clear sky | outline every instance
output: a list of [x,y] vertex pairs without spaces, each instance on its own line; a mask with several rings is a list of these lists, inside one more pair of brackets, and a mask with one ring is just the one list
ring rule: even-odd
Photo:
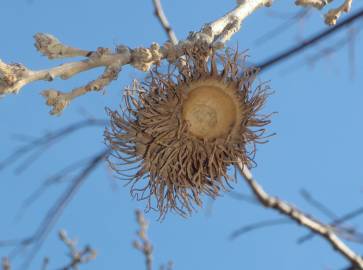
[[[268,144],[259,146],[256,158],[257,166],[252,172],[268,192],[286,200],[326,222],[331,221],[305,201],[300,194],[301,189],[305,189],[339,216],[362,205],[363,177],[362,154],[363,116],[363,66],[362,35],[357,35],[354,41],[338,51],[318,58],[320,50],[330,47],[363,26],[361,21],[293,59],[264,72],[258,77],[262,81],[269,81],[274,93],[265,107],[265,112],[277,112],[268,131],[277,133]],[[235,230],[248,224],[281,217],[272,211],[237,200],[226,194],[212,203],[206,197],[204,207],[187,219],[170,213],[163,222],[157,221],[158,213],[148,212],[145,217],[150,221],[149,235],[154,245],[155,268],[172,259],[176,270],[187,269],[278,269],[282,270],[319,269],[340,269],[347,264],[326,242],[316,237],[300,246],[296,240],[305,234],[306,230],[294,224],[279,225],[251,232],[231,241],[228,236]],[[38,32],[51,33],[67,44],[91,50],[99,46],[113,48],[120,43],[131,47],[148,46],[153,42],[162,43],[167,38],[153,14],[151,1],[120,1],[114,0],[92,1],[2,0],[0,4],[0,58],[7,62],[20,62],[33,69],[42,69],[57,65],[63,61],[48,61],[34,49],[32,36]],[[89,244],[98,251],[98,258],[82,269],[144,269],[144,257],[131,246],[137,227],[134,216],[134,209],[144,209],[145,203],[131,200],[128,189],[118,180],[113,179],[105,164],[90,176],[67,207],[33,262],[31,269],[39,269],[43,256],[49,256],[51,260],[50,270],[60,266],[66,261],[66,249],[56,236],[61,227],[80,240],[80,245]],[[103,127],[84,128],[53,146],[20,175],[14,172],[21,163],[10,164],[0,171],[0,240],[30,236],[37,227],[48,210],[69,183],[65,182],[51,188],[26,210],[20,212],[24,199],[39,187],[46,178],[75,161],[89,157],[103,148]],[[131,83],[133,78],[142,78],[144,74],[126,66],[117,80],[108,87],[105,93],[91,93],[74,101],[59,118],[50,115],[39,92],[50,87],[67,91],[95,78],[101,70],[91,71],[66,81],[40,82],[26,86],[18,96],[8,96],[0,100],[0,161],[22,144],[16,134],[39,136],[83,119],[85,114],[105,119],[105,107],[117,108],[120,101],[123,87]],[[292,1],[276,1],[272,8],[258,11],[244,22],[240,31],[227,45],[249,50],[250,61],[258,63],[315,32],[327,28],[323,23],[322,12],[312,11],[307,19],[298,23],[288,23],[273,37],[265,38],[256,45],[257,39],[285,21],[299,11]],[[181,1],[163,1],[166,13],[178,37],[183,40],[190,31],[199,30],[202,25],[221,16],[234,6],[234,1],[200,1],[185,0]],[[240,180],[234,186],[236,192],[248,193],[246,185]],[[353,220],[348,224],[362,230],[362,217]],[[353,11],[363,7],[362,1],[354,1]],[[363,253],[363,245],[351,244],[358,252]],[[0,256],[7,255],[8,249],[0,249]]]

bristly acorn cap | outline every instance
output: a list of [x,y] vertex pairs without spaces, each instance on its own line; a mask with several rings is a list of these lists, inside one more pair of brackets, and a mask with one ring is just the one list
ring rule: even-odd
[[[257,143],[261,143],[265,129],[262,127],[269,123],[268,116],[257,114],[266,101],[268,86],[259,84],[254,91],[250,90],[258,70],[252,68],[246,69],[237,62],[241,59],[237,52],[232,55],[227,51],[221,56],[213,52],[209,60],[192,50],[186,50],[184,58],[169,66],[167,74],[162,73],[155,67],[139,89],[137,96],[125,95],[126,110],[122,113],[108,109],[111,125],[105,132],[106,144],[112,148],[112,153],[109,159],[110,166],[121,179],[127,179],[131,185],[131,194],[138,199],[148,199],[147,209],[158,209],[162,218],[170,208],[182,215],[190,214],[196,205],[202,206],[201,194],[205,194],[215,198],[223,190],[227,190],[233,178],[227,174],[227,166],[235,164],[239,158],[246,166],[251,166]],[[131,164],[137,165],[130,169]],[[129,176],[124,172],[129,171]]]

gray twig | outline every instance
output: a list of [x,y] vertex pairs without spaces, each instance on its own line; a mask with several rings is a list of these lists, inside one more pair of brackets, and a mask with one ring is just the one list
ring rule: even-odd
[[353,265],[359,269],[363,269],[363,258],[355,252],[343,242],[329,225],[326,225],[304,213],[290,204],[276,197],[270,196],[263,188],[253,177],[249,169],[239,159],[237,166],[241,174],[249,187],[258,200],[264,207],[273,209],[300,225],[311,230],[314,234],[319,235],[331,244],[334,249],[344,257]]
[[136,213],[136,220],[140,228],[137,232],[139,239],[140,240],[136,240],[132,243],[135,248],[143,253],[145,258],[146,268],[148,270],[152,270],[153,254],[153,248],[152,244],[149,239],[147,234],[148,226],[149,225],[143,214],[140,210],[136,210],[135,215]]
[[160,0],[153,0],[153,4],[155,9],[154,13],[155,15],[158,19],[161,25],[169,38],[170,42],[174,45],[178,44],[178,40],[173,30],[170,25],[164,12],[161,4]]

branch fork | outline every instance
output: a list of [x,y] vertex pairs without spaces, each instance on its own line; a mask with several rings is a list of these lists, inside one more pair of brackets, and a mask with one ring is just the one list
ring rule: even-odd
[[242,21],[260,7],[269,6],[273,0],[250,0],[238,1],[237,7],[219,19],[204,26],[201,31],[191,34],[186,40],[178,41],[175,35],[172,31],[161,9],[160,1],[154,0],[155,10],[164,29],[168,29],[169,42],[167,42],[161,46],[153,42],[149,48],[140,47],[132,49],[122,45],[117,47],[114,51],[106,48],[99,48],[95,51],[84,50],[64,44],[51,34],[38,33],[34,36],[35,40],[35,46],[38,51],[49,59],[59,59],[77,57],[83,57],[87,59],[76,62],[70,62],[53,68],[36,71],[31,70],[20,64],[8,64],[0,60],[0,96],[11,94],[17,94],[23,87],[32,82],[42,80],[51,81],[57,77],[66,80],[82,72],[95,68],[103,66],[105,70],[98,78],[82,86],[75,88],[69,92],[64,92],[54,89],[46,89],[41,94],[46,100],[46,104],[51,107],[50,113],[54,115],[59,115],[75,98],[83,95],[91,91],[99,91],[103,89],[116,79],[123,66],[129,64],[135,68],[145,72],[149,70],[152,65],[158,65],[164,59],[170,62],[174,62],[184,54],[185,48],[192,46],[201,48],[206,45],[219,50],[240,28]]
[[253,177],[249,169],[239,160],[237,167],[244,178],[247,184],[260,203],[267,208],[273,209],[304,227],[310,230],[314,233],[326,239],[335,250],[348,260],[351,264],[359,269],[363,269],[363,258],[356,253],[341,240],[336,234],[331,226],[319,222],[290,204],[278,198],[269,195],[257,181]]

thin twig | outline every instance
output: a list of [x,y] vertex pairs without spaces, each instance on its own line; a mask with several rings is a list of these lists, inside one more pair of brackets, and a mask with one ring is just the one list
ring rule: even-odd
[[307,190],[303,189],[300,192],[300,193],[307,202],[309,203],[321,212],[331,219],[337,219],[338,217],[335,213],[330,210],[329,208],[319,201],[314,198]]
[[105,126],[106,122],[105,120],[95,119],[88,119],[79,121],[67,126],[45,134],[46,135],[28,141],[23,145],[19,147],[7,157],[0,161],[0,170],[4,169],[17,161],[27,155],[31,155],[32,151],[36,155],[31,158],[26,159],[27,162],[23,162],[17,167],[16,172],[22,172],[43,153],[47,149],[53,144],[66,137],[66,136],[86,127],[97,126]]
[[[321,49],[309,56],[307,58],[306,62],[310,64],[313,64],[322,58],[322,56],[328,56],[335,52],[336,52],[341,49],[348,44],[354,44],[354,38],[358,35],[361,30],[361,27],[355,27],[357,28],[352,28],[347,31],[347,35],[336,42],[328,46]],[[348,49],[348,53],[353,53],[354,56],[354,47],[352,47]],[[351,63],[350,67],[353,69],[354,63],[354,59],[350,59]],[[299,66],[304,66],[301,64],[299,64]],[[353,71],[352,74],[354,73]]]
[[46,215],[41,223],[38,227],[34,234],[30,237],[19,240],[0,241],[0,245],[3,246],[15,245],[16,247],[11,254],[15,255],[26,247],[33,245],[32,246],[23,263],[21,269],[27,269],[49,233],[65,208],[83,183],[89,176],[101,163],[109,153],[110,149],[105,149],[100,152],[92,157],[80,172],[80,173],[73,178],[69,186],[61,195],[58,199],[48,211]]
[[49,34],[39,33],[35,35],[36,47],[41,53],[50,59],[63,58],[67,58],[78,56],[85,58],[81,61],[75,62],[69,62],[53,68],[42,70],[32,70],[18,63],[8,64],[0,60],[0,96],[17,93],[26,85],[32,82],[42,80],[51,81],[55,78],[68,79],[82,72],[99,67],[105,67],[104,72],[97,78],[87,83],[68,92],[64,92],[54,89],[48,89],[42,92],[46,100],[46,104],[52,107],[51,114],[58,115],[76,98],[92,91],[99,91],[103,89],[116,79],[121,70],[124,65],[131,65],[135,68],[145,72],[149,70],[152,65],[159,64],[164,58],[171,62],[175,62],[179,57],[183,56],[187,47],[194,47],[202,44],[217,48],[222,48],[227,41],[239,30],[242,22],[250,15],[259,8],[271,5],[272,0],[246,0],[238,2],[238,6],[220,18],[206,25],[198,32],[192,33],[184,40],[174,45],[168,42],[162,46],[153,42],[149,48],[142,47],[132,49],[126,46],[122,45],[117,46],[115,50],[101,47],[94,51],[84,50],[72,47],[62,43],[55,37]]
[[153,254],[153,247],[148,237],[148,225],[149,225],[143,214],[140,210],[136,210],[135,212],[136,216],[136,220],[140,228],[137,232],[137,234],[140,240],[136,240],[133,242],[133,246],[138,250],[142,252],[145,258],[146,268],[146,270],[152,270]]
[[158,19],[161,25],[169,38],[170,42],[174,45],[178,44],[178,40],[173,30],[170,25],[164,12],[161,4],[160,0],[153,0],[153,4],[155,9],[154,13],[155,15]]
[[61,270],[74,270],[78,269],[79,265],[87,263],[90,261],[95,259],[97,255],[96,251],[91,247],[88,245],[81,250],[80,251],[77,247],[77,241],[70,239],[67,234],[65,230],[61,230],[59,233],[59,236],[62,242],[66,245],[69,250],[69,255],[70,259],[71,259],[69,263],[58,269]]
[[253,44],[257,46],[264,45],[270,40],[277,37],[279,35],[280,35],[291,27],[296,23],[301,20],[309,14],[309,10],[307,9],[303,9],[286,20],[284,21],[276,27],[266,33],[265,33],[256,39],[253,43]]
[[278,219],[271,219],[254,223],[244,226],[236,230],[231,234],[229,238],[232,240],[242,235],[243,234],[259,229],[266,228],[264,227],[269,227],[284,224],[291,224],[291,220],[289,219],[284,218],[280,218]]
[[[305,190],[302,190],[301,193],[307,202],[311,204],[330,218],[333,219],[333,222],[329,224],[335,232],[344,239],[348,240],[353,242],[362,243],[363,236],[359,233],[357,233],[354,229],[348,228],[336,227],[344,222],[357,216],[363,214],[363,207],[357,209],[339,218],[339,217],[324,205],[320,202],[313,198],[312,195]],[[231,239],[235,239],[241,235],[249,232],[255,230],[277,225],[291,223],[290,219],[282,218],[284,219],[271,219],[250,224],[242,227],[234,231],[230,236]],[[255,205],[260,205],[260,203],[255,197],[251,198],[250,196],[243,194],[232,192],[227,193],[237,199],[242,200]],[[298,239],[299,244],[315,236],[315,233],[308,233],[308,234]]]
[[[301,193],[305,200],[333,221],[329,224],[339,236],[345,239],[353,242],[362,243],[362,234],[358,232],[353,228],[345,227],[340,226],[345,222],[362,214],[363,214],[363,207],[354,210],[340,217],[332,211],[326,206],[322,203],[316,199],[306,190],[302,190]],[[316,235],[312,233],[310,233],[298,239],[298,243],[300,244],[307,240],[309,240]]]
[[[335,219],[330,225],[332,227],[336,227],[345,222],[358,216],[363,214],[363,207],[360,207],[340,217]],[[310,233],[308,234],[303,236],[298,239],[298,243],[300,244],[310,239],[316,235],[314,233]],[[360,242],[362,241],[357,241]]]
[[313,45],[314,45],[322,40],[327,37],[340,30],[344,27],[352,23],[363,16],[363,9],[362,9],[343,20],[334,26],[316,34],[309,38],[304,40],[298,44],[280,53],[279,54],[256,65],[258,67],[263,71],[264,71],[273,66],[289,58]]
[[257,201],[256,198],[249,195],[240,193],[233,191],[230,192],[228,192],[228,195],[235,199],[244,201],[250,204],[257,205],[259,205],[258,199]]
[[253,193],[264,207],[273,209],[300,225],[308,229],[327,240],[335,250],[343,256],[353,265],[363,270],[363,258],[356,253],[343,242],[334,232],[330,227],[309,216],[290,204],[278,198],[270,196],[254,178],[248,168],[240,160],[237,165],[240,172]]
[[72,181],[73,177],[67,177],[69,176],[83,166],[89,162],[89,158],[85,159],[82,159],[71,164],[70,165],[63,168],[56,173],[48,177],[44,181],[37,189],[28,196],[25,198],[19,211],[17,215],[16,214],[16,218],[20,218],[25,210],[31,206],[40,196],[48,190],[51,186],[63,183],[67,180]]

